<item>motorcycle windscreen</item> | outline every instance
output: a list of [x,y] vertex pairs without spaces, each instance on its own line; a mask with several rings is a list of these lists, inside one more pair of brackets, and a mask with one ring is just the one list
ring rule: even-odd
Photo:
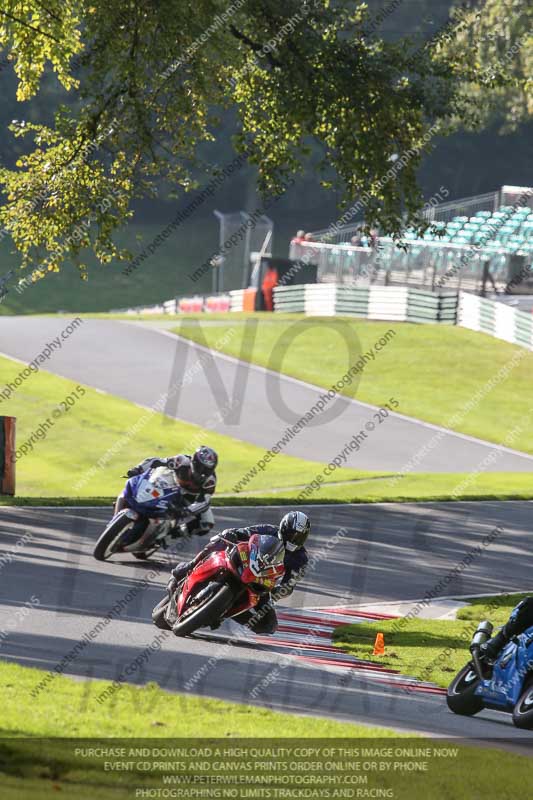
[[250,537],[249,544],[249,557],[248,568],[257,581],[266,586],[270,585],[281,577],[284,572],[284,565],[285,549],[281,540],[274,536],[254,534]]
[[174,471],[162,466],[142,475],[137,485],[136,492],[136,499],[138,503],[148,503],[163,497],[170,492],[180,491]]

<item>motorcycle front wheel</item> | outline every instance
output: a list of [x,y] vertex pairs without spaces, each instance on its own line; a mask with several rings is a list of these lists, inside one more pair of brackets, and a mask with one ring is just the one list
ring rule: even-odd
[[117,551],[117,546],[120,539],[127,529],[135,523],[130,517],[123,515],[108,525],[99,538],[95,546],[93,553],[95,559],[101,561],[107,560],[113,553]]
[[180,619],[173,625],[172,630],[176,636],[187,636],[202,627],[218,622],[223,614],[230,609],[234,601],[234,591],[227,585],[212,584],[214,593],[207,597],[205,601],[199,606],[193,606],[190,610],[186,610]]
[[152,612],[152,620],[157,627],[164,630],[171,630],[170,626],[167,622],[165,618],[165,613],[170,600],[167,594],[154,608]]
[[530,677],[526,683],[522,692],[513,710],[513,722],[516,727],[529,730],[533,729],[533,677]]
[[471,664],[467,664],[456,676],[450,684],[447,691],[447,704],[449,709],[455,714],[467,716],[472,716],[480,712],[484,707],[482,699],[474,693],[480,681],[478,676],[473,669]]

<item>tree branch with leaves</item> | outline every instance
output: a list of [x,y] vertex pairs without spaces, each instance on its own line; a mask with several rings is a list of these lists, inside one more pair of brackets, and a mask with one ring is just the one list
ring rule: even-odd
[[[24,266],[38,267],[37,274],[59,270],[65,258],[74,259],[85,275],[89,252],[105,263],[131,257],[116,245],[116,234],[130,217],[133,199],[155,195],[163,180],[187,193],[198,185],[201,175],[220,169],[219,163],[205,164],[199,156],[199,144],[216,141],[217,116],[221,109],[233,108],[239,118],[235,146],[257,168],[259,188],[264,195],[280,193],[288,177],[307,168],[313,141],[319,144],[320,159],[316,166],[326,186],[338,186],[345,208],[365,194],[365,220],[396,237],[405,225],[424,226],[417,172],[429,130],[446,133],[453,118],[476,118],[475,102],[464,94],[465,59],[442,46],[419,48],[411,39],[392,44],[363,32],[370,16],[364,3],[321,0],[122,0],[111,8],[105,0],[0,0],[0,46],[7,52],[18,76],[18,100],[28,100],[39,92],[44,70],[53,71],[73,103],[56,108],[54,125],[12,122],[11,133],[28,141],[27,151],[12,169],[0,169],[0,183],[4,196],[0,222],[9,230]],[[406,152],[414,153],[389,181],[382,182],[392,164]],[[73,65],[83,66],[78,78],[74,76]]]

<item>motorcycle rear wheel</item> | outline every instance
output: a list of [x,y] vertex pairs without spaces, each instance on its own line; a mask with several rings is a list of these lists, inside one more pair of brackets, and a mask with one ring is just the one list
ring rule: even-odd
[[456,714],[466,716],[472,716],[480,712],[484,706],[482,699],[475,694],[475,690],[479,684],[479,678],[472,668],[472,664],[467,664],[456,676],[449,685],[447,692],[447,704],[449,709]]
[[528,679],[520,696],[513,710],[513,722],[516,727],[529,730],[533,729],[533,676]]
[[203,627],[219,621],[221,616],[231,607],[234,601],[234,592],[229,585],[221,585],[218,591],[197,608],[186,614],[185,618],[175,623],[172,628],[173,633],[177,636],[186,636]]
[[124,533],[127,527],[131,527],[134,523],[132,519],[124,515],[108,526],[100,536],[95,546],[93,553],[95,559],[99,561],[105,561],[114,553],[113,546],[116,542]]

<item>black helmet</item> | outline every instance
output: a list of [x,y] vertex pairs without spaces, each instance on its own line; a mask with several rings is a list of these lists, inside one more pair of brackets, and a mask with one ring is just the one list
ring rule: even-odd
[[298,511],[291,511],[284,516],[281,521],[279,527],[279,533],[288,551],[293,551],[302,547],[305,543],[310,532],[310,521],[305,513]]
[[202,482],[208,477],[214,473],[218,463],[218,455],[213,449],[207,446],[200,446],[195,452],[191,460],[191,464],[192,474],[195,480]]

